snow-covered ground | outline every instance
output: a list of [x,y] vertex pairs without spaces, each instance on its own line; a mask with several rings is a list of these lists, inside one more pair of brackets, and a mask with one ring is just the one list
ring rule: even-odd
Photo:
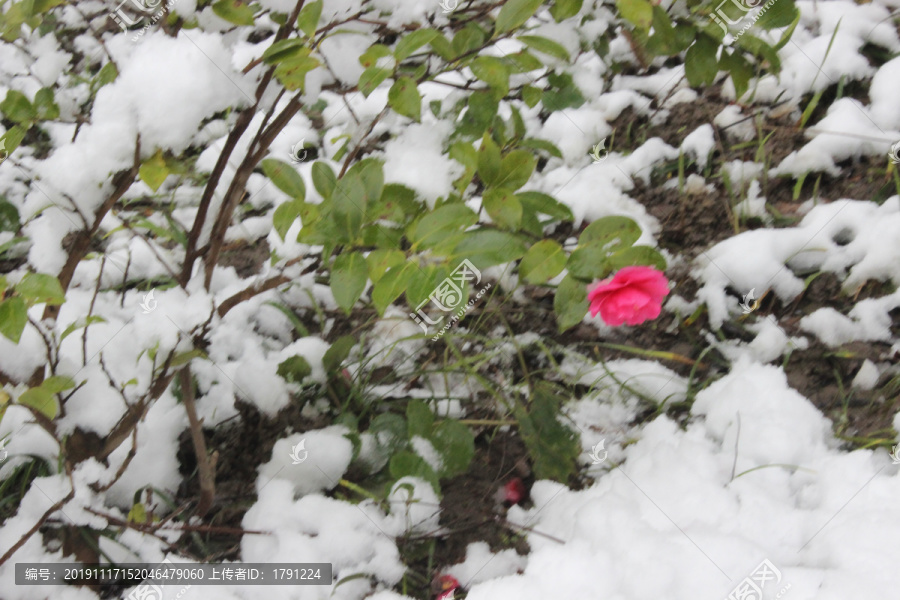
[[[890,312],[900,307],[900,290],[859,301],[846,315],[828,306],[799,321],[805,336],[790,336],[773,316],[750,316],[751,342],[722,341],[709,334],[709,343],[733,362],[726,375],[696,394],[687,427],[666,416],[629,426],[639,412],[633,397],[615,386],[575,399],[564,409],[582,434],[583,463],[592,483],[578,492],[553,481],[537,481],[530,493],[534,508],[511,507],[507,519],[524,530],[532,552],[520,557],[512,549],[492,554],[485,543],[471,544],[464,562],[444,569],[459,580],[470,600],[540,600],[570,597],[596,600],[673,600],[759,599],[745,593],[748,585],[763,586],[763,599],[846,600],[900,597],[900,466],[884,449],[845,451],[830,421],[788,383],[780,361],[793,348],[806,348],[815,339],[831,347],[855,341],[886,343],[893,354],[868,362],[854,384],[864,387],[894,372],[899,344]],[[32,270],[59,273],[66,259],[63,236],[81,226],[74,209],[89,215],[111,192],[110,172],[129,167],[138,133],[143,147],[180,150],[209,143],[197,159],[197,169],[212,171],[228,130],[224,119],[209,119],[223,110],[251,105],[258,72],[246,68],[269,42],[257,45],[217,32],[228,25],[193,0],[178,0],[173,10],[204,25],[173,38],[152,27],[137,42],[129,34],[110,37],[103,47],[91,34],[78,37],[79,52],[115,57],[120,76],[97,95],[89,123],[81,124],[73,143],[61,144],[45,159],[24,151],[0,167],[0,189],[25,219],[32,245],[27,258]],[[247,531],[241,542],[242,562],[331,562],[340,586],[166,586],[164,598],[241,600],[401,600],[394,590],[405,571],[396,538],[407,533],[440,533],[439,499],[429,484],[418,477],[399,480],[389,494],[390,512],[370,500],[353,504],[330,497],[355,456],[343,427],[336,425],[276,442],[271,459],[259,469],[256,500],[241,523]],[[133,400],[149,389],[156,364],[145,350],[156,346],[156,356],[192,348],[187,333],[210,319],[211,308],[249,285],[231,267],[216,270],[209,292],[199,285],[155,291],[151,311],[144,291],[94,295],[99,276],[107,286],[164,276],[184,256],[121,231],[111,234],[101,275],[101,258],[87,258],[77,267],[58,324],[72,323],[92,312],[105,318],[59,347],[57,371],[87,382],[69,400],[56,426],[62,436],[79,428],[102,436],[110,432]],[[777,100],[800,116],[802,96],[844,79],[869,82],[869,103],[843,97],[807,128],[808,142],[773,166],[755,162],[729,163],[730,182],[748,190],[741,203],[746,214],[763,215],[762,177],[841,174],[841,163],[861,156],[887,157],[891,144],[900,141],[900,56],[874,69],[862,51],[871,44],[892,57],[900,52],[895,17],[900,1],[797,1],[802,17],[790,43],[781,48],[781,77],[767,75],[749,85],[757,108]],[[726,127],[729,137],[755,134],[740,127],[748,105],[735,104],[690,134],[679,149],[653,137],[635,148],[613,148],[599,165],[587,154],[626,107],[663,123],[677,102],[692,102],[697,96],[683,80],[684,66],[656,68],[650,77],[612,75],[594,53],[582,53],[571,70],[587,102],[540,122],[537,111],[521,107],[529,134],[557,144],[563,158],[551,158],[529,189],[550,193],[569,206],[578,225],[609,215],[631,216],[643,228],[639,243],[653,245],[662,226],[630,193],[653,169],[683,152],[703,168],[716,143],[712,126]],[[725,289],[771,291],[786,305],[804,291],[804,275],[815,271],[837,274],[849,294],[870,280],[900,288],[900,196],[878,203],[862,197],[823,203],[803,197],[802,221],[784,228],[748,230],[711,246],[688,267],[700,289],[695,298],[684,298],[675,289],[660,318],[666,324],[705,305],[712,329],[741,314],[740,302]],[[149,408],[132,458],[125,442],[103,463],[86,460],[72,473],[36,478],[17,512],[0,529],[0,556],[20,541],[55,503],[62,522],[103,528],[109,524],[95,510],[126,519],[136,491],[147,485],[175,492],[183,479],[176,456],[178,438],[188,425],[184,409],[169,390]],[[329,345],[319,335],[290,339],[291,322],[268,302],[279,298],[274,291],[256,296],[219,318],[210,332],[209,360],[194,362],[201,397],[196,408],[208,427],[237,416],[236,398],[252,403],[268,416],[287,406],[294,387],[276,373],[278,364],[292,356],[304,356],[314,381],[325,381],[323,356]],[[382,151],[387,180],[413,188],[427,206],[448,193],[463,168],[441,152],[449,130],[423,113],[423,124],[408,126],[394,114],[378,123],[371,135],[394,134]],[[356,82],[362,69],[356,59],[372,41],[363,36],[335,38],[322,47],[332,73],[310,76],[304,98],[326,100],[321,148],[330,160],[338,149],[333,137],[356,134],[386,107],[387,88],[344,101],[322,89],[334,80]],[[57,100],[63,115],[74,115],[85,98],[85,84],[67,78],[68,52],[45,41],[31,49],[39,58],[28,64],[11,45],[0,45],[0,95],[13,88],[33,93],[43,85],[67,81]],[[249,219],[229,229],[229,240],[263,236],[280,257],[278,265],[265,264],[258,280],[283,272],[296,281],[283,296],[294,306],[338,307],[329,289],[305,273],[301,257],[310,249],[294,241],[300,227],[296,222],[284,242],[271,228],[272,215]],[[14,585],[14,562],[63,562],[62,552],[33,535],[0,567],[0,600],[93,600],[90,589]],[[25,408],[11,404],[0,422],[0,439],[8,437],[0,479],[31,454],[55,462],[60,448]],[[622,360],[607,364],[644,395],[657,400],[684,401],[689,383],[656,361]],[[389,311],[365,351],[401,372],[407,359],[423,352],[424,340],[398,341],[420,332],[404,313]],[[165,550],[181,534],[161,529],[158,538],[127,529],[100,547],[116,561],[188,560]],[[47,361],[44,337],[33,326],[17,345],[0,336],[0,365],[8,377],[22,381]],[[377,0],[394,21],[443,16],[437,1]],[[306,117],[296,116],[273,143],[273,154],[286,156],[297,139],[315,140],[319,134]],[[280,204],[286,200],[260,173],[247,182],[253,207]],[[580,32],[551,22],[535,31],[575,51]],[[607,372],[594,364],[563,363],[562,372],[591,386]],[[173,219],[190,223],[195,210],[183,185],[173,194]],[[440,99],[450,105],[461,96],[447,86],[422,86],[425,101]],[[326,2],[326,13],[351,14],[361,4],[353,0]],[[266,97],[250,128],[256,130],[272,104],[282,109],[287,100]],[[76,125],[56,124],[48,132],[54,141],[72,140]],[[361,459],[378,463],[376,439],[362,438]],[[441,460],[423,438],[415,448],[432,465]],[[290,453],[304,439],[310,457],[299,465]],[[631,53],[623,37],[609,48],[612,58]],[[317,201],[309,162],[297,167]],[[591,449],[605,439],[608,454],[594,465]],[[82,23],[76,8],[62,8],[63,22]],[[289,12],[294,4],[283,0],[265,0],[261,4]],[[150,190],[136,183],[124,196],[137,199]],[[514,279],[491,274],[506,291],[517,286]],[[108,491],[93,491],[114,479],[126,459],[131,461]],[[243,139],[232,159],[236,164],[250,150]],[[668,98],[664,110],[649,110],[652,99]],[[161,189],[176,190],[178,176],[171,174]],[[111,231],[121,225],[114,213],[103,226]],[[14,399],[25,386],[4,386]],[[440,407],[458,417],[459,405]],[[776,41],[778,32],[753,32]],[[224,186],[236,170],[225,167]],[[609,334],[597,323],[598,340]],[[121,392],[109,384],[130,382]]]

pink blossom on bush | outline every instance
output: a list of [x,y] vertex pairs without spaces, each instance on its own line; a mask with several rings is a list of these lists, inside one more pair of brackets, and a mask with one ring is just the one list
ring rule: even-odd
[[593,289],[589,289],[588,297],[591,315],[595,316],[599,313],[605,323],[612,326],[618,326],[623,324],[636,325],[659,316],[663,299],[669,292],[668,281],[663,273],[653,267],[643,266],[631,266],[620,269],[613,277],[600,281]]

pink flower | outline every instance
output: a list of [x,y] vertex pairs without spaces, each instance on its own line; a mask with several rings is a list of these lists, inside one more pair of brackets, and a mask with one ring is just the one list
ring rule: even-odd
[[607,325],[618,326],[623,324],[636,325],[659,316],[663,298],[669,293],[668,282],[663,273],[654,268],[645,266],[631,266],[620,269],[613,277],[600,281],[588,294],[591,315],[596,316],[599,312],[602,319]]

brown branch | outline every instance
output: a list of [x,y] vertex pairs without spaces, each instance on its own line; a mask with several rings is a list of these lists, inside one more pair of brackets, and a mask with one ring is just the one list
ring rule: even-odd
[[290,120],[300,109],[302,105],[298,94],[291,98],[288,104],[265,131],[250,146],[258,145],[258,149],[255,153],[249,154],[243,160],[229,187],[210,235],[210,240],[204,260],[205,272],[205,288],[209,290],[213,272],[224,241],[225,234],[234,212],[245,191],[245,186],[253,170],[269,148],[272,142]]
[[227,299],[218,307],[217,311],[219,318],[223,317],[233,308],[237,305],[259,294],[274,288],[291,280],[290,278],[283,275],[279,275],[247,288],[235,294]]
[[227,163],[238,141],[249,126],[255,113],[255,106],[242,111],[239,115],[234,128],[229,135],[210,176],[200,201],[192,229],[189,234],[183,266],[179,281],[182,288],[186,287],[191,275],[194,262],[199,255],[197,246],[215,190],[218,185]]
[[0,565],[2,565],[35,533],[36,533],[48,518],[74,497],[75,491],[74,486],[69,494],[49,508],[27,532],[0,558]]
[[206,515],[212,505],[215,495],[215,465],[218,454],[209,455],[202,430],[202,421],[198,419],[194,398],[194,389],[189,364],[180,370],[180,379],[182,398],[189,421],[191,435],[197,461],[200,492],[200,496],[195,515],[201,518]]
[[[126,170],[118,172],[113,179],[114,189],[112,193],[95,212],[94,222],[89,229],[78,231],[73,246],[69,252],[67,261],[57,277],[64,292],[67,290],[77,266],[87,253],[93,236],[98,230],[103,219],[115,204],[130,187],[138,173],[140,162],[140,139],[138,138],[135,149],[135,160],[133,166]],[[60,309],[60,305],[47,305],[42,316],[42,320],[57,319]]]
[[[158,399],[166,389],[176,374],[173,372],[154,380],[147,392],[141,400],[129,407],[125,414],[105,438],[102,450],[96,454],[97,460],[103,461],[130,436],[132,431],[139,421],[143,419],[152,401]],[[167,372],[175,353],[174,349],[168,356],[161,370],[162,374]]]
[[247,530],[229,527],[206,525],[192,525],[184,524],[178,527],[172,528],[167,528],[159,527],[160,523],[152,524],[142,524],[131,521],[123,520],[116,517],[89,507],[85,507],[85,510],[103,518],[113,525],[131,528],[146,533],[156,534],[154,533],[161,530],[172,531],[191,531],[211,533],[218,533],[240,535],[247,535],[251,534],[262,535],[271,535],[271,531]]

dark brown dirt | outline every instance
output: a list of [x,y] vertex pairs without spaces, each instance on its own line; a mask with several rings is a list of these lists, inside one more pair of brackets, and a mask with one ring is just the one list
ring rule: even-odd
[[[770,294],[762,299],[758,314],[775,314],[789,335],[803,335],[811,341],[809,349],[793,351],[785,366],[789,383],[834,421],[835,432],[851,447],[863,446],[876,436],[886,437],[900,403],[899,386],[882,380],[871,392],[849,387],[864,359],[882,362],[889,360],[887,343],[856,343],[829,349],[798,329],[799,320],[822,306],[831,306],[845,314],[861,298],[881,296],[889,290],[879,284],[867,284],[853,298],[844,294],[836,277],[826,274],[814,279],[806,291],[787,306]],[[475,541],[486,541],[494,551],[509,547],[527,553],[525,538],[504,522],[505,507],[496,505],[495,494],[511,477],[522,477],[528,489],[532,484],[526,448],[516,434],[489,427],[477,431],[475,456],[467,474],[442,482],[441,523],[450,533],[439,538],[396,540],[409,568],[406,593],[418,598],[431,598],[429,584],[446,567],[464,559],[466,546]],[[526,307],[515,305],[500,294],[491,294],[468,314],[462,326],[471,333],[494,337],[499,324],[513,334],[538,333],[551,347],[554,343],[599,360],[640,357],[637,353],[604,345],[615,344],[645,351],[674,353],[676,359],[660,361],[684,377],[692,376],[693,393],[727,372],[727,361],[715,351],[708,351],[706,314],[682,321],[672,332],[670,318],[613,333],[601,341],[593,327],[582,324],[560,334],[557,329],[551,289],[529,286],[523,291],[530,301]],[[239,529],[244,513],[255,501],[254,483],[259,465],[269,459],[273,443],[291,429],[302,431],[327,425],[302,419],[299,400],[273,418],[265,418],[249,405],[240,404],[240,419],[205,431],[210,451],[218,451],[217,498],[208,523]],[[715,192],[689,196],[661,189],[666,180],[677,176],[677,161],[655,171],[650,186],[638,184],[631,195],[661,222],[660,246],[689,259],[736,232],[726,188],[714,172],[699,173],[716,186]],[[713,119],[728,103],[717,88],[708,88],[698,101],[674,106],[666,125],[654,126],[628,109],[613,123],[615,148],[632,148],[655,136],[677,147],[690,132]],[[892,193],[893,182],[884,180],[884,165],[875,157],[844,164],[840,178],[808,177],[799,198],[808,199],[815,188],[825,202],[843,197],[882,200]],[[239,534],[203,533],[198,539],[185,536],[184,548],[201,560],[239,559]],[[807,142],[803,133],[785,119],[762,122],[766,153],[775,163]],[[257,273],[270,253],[265,241],[235,243],[223,252],[221,263],[235,267],[242,277]],[[793,224],[799,202],[793,200],[793,180],[770,179],[763,190],[772,206],[784,217],[776,226]],[[188,433],[182,435],[179,454],[186,483],[179,492],[178,502],[194,502],[197,496],[195,461]],[[709,161],[755,160],[756,144],[737,147],[717,128],[718,145]],[[347,318],[337,313],[328,341],[364,330],[375,314],[364,309]],[[543,372],[541,352],[523,351],[524,364],[513,364],[509,384]],[[679,295],[691,300],[698,287],[685,270],[668,273]],[[741,318],[725,324],[720,333],[727,338],[748,341],[753,338]],[[426,347],[427,361],[445,361],[447,348],[443,340]],[[664,407],[667,413],[683,422],[689,419],[690,402]],[[311,313],[296,315],[313,335],[321,330],[316,316]],[[551,237],[561,240],[578,233],[564,224]],[[655,407],[646,407],[635,422],[655,418]],[[375,378],[387,381],[397,379],[396,373],[383,369]],[[744,221],[736,223],[740,232],[761,224]],[[469,418],[494,419],[507,417],[487,412]],[[894,332],[900,331],[900,309],[894,313]],[[699,172],[696,166],[688,162],[685,175]],[[406,384],[412,388],[422,385],[414,378]],[[363,475],[347,474],[357,483]]]
[[233,242],[224,246],[218,263],[222,266],[229,266],[234,267],[240,277],[247,278],[260,272],[265,261],[269,259],[270,250],[264,237],[251,243],[244,240]]

